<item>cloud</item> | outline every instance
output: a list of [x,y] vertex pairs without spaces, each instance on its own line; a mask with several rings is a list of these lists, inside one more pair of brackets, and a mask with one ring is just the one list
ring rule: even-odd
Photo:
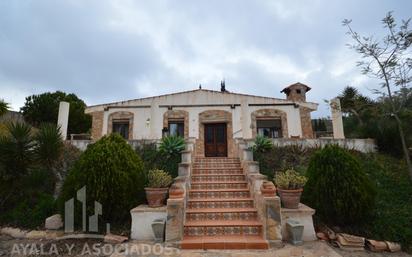
[[25,96],[36,93],[58,90],[75,93],[90,105],[192,89],[197,88],[200,82],[204,88],[218,89],[220,80],[225,78],[228,89],[235,92],[278,97],[285,97],[279,91],[285,86],[298,81],[309,84],[313,89],[308,95],[308,100],[321,103],[319,110],[314,116],[328,116],[328,109],[322,102],[337,95],[347,85],[356,85],[366,94],[377,83],[361,75],[355,64],[358,56],[344,46],[350,41],[341,25],[342,18],[352,18],[357,29],[362,33],[379,32],[381,19],[387,11],[394,10],[397,17],[407,18],[412,5],[409,1],[384,1],[378,5],[371,0],[361,2],[353,0],[342,2],[316,0],[312,1],[248,1],[244,0],[212,1],[160,1],[108,0],[74,1],[33,0],[21,1],[5,0],[0,2],[0,98],[5,98],[17,110],[23,105]]

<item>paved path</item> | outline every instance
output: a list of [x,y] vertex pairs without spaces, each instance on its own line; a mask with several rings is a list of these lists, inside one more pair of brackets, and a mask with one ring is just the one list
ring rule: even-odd
[[[102,252],[99,254],[90,254],[84,253],[84,246],[87,244],[91,252],[93,252],[93,246],[96,245],[100,248],[113,245],[107,245],[98,240],[91,239],[85,240],[40,240],[14,239],[8,236],[0,235],[0,257],[6,256],[25,257],[55,256],[74,257],[133,257],[189,257],[280,257],[371,257],[412,257],[412,256],[402,252],[396,253],[374,253],[366,251],[358,252],[348,252],[333,248],[323,242],[318,241],[305,244],[301,246],[294,246],[287,244],[282,248],[266,250],[182,250],[174,248],[170,248],[162,254],[159,254],[159,250],[164,249],[162,245],[158,245],[130,242],[126,244],[116,246],[121,246],[119,252],[124,252],[120,254],[105,254]],[[22,254],[12,254],[14,245],[34,245],[38,246],[43,245],[47,254]],[[124,254],[125,245],[128,247],[137,247],[139,250],[138,254]],[[59,254],[48,254],[47,252],[52,244],[56,244]],[[70,253],[67,250],[67,245],[73,246]]]

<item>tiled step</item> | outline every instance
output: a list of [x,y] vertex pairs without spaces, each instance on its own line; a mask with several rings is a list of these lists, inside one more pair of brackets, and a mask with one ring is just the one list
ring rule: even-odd
[[243,235],[256,235],[254,236],[262,235],[262,225],[259,221],[253,220],[197,220],[193,221],[186,221],[184,228],[184,235],[189,236],[220,236],[227,235],[231,236],[236,235],[240,236]]
[[217,220],[235,220],[239,221],[240,220],[244,221],[251,220],[257,220],[257,210],[253,208],[212,208],[208,209],[190,209],[186,214],[186,221],[194,221]]
[[240,163],[194,163],[193,166],[193,168],[241,168],[241,167]]
[[208,208],[252,208],[254,207],[253,200],[252,198],[242,198],[226,199],[224,198],[220,199],[206,198],[202,198],[200,199],[189,199],[188,202],[188,208],[190,209],[203,208],[201,209]]
[[189,198],[191,199],[206,198],[246,198],[250,197],[250,192],[248,188],[244,189],[217,189],[207,190],[197,189],[189,190]]
[[181,246],[182,249],[268,249],[270,244],[260,236],[229,236],[207,236],[197,237],[185,236],[182,241]]
[[193,168],[192,174],[195,175],[214,174],[212,175],[227,174],[243,174],[243,170],[240,168],[228,168],[224,167],[222,168]]
[[192,182],[191,185],[191,189],[243,189],[247,188],[247,182],[245,181],[226,181],[222,182]]
[[254,201],[251,197],[250,190],[245,176],[241,167],[239,158],[225,158],[219,157],[213,158],[195,157],[191,177],[191,189],[189,190],[184,229],[184,237],[181,243],[182,249],[268,249],[268,242],[263,239],[263,228],[262,224],[259,220],[257,211],[254,205]]
[[224,173],[218,175],[214,174],[198,175],[194,175],[191,177],[192,181],[192,182],[196,182],[221,181],[245,181],[245,175],[241,174],[232,174]]
[[203,163],[220,162],[224,163],[231,162],[240,162],[240,159],[238,158],[220,157],[212,158],[214,157],[209,157],[203,158],[195,157],[194,161],[198,163]]

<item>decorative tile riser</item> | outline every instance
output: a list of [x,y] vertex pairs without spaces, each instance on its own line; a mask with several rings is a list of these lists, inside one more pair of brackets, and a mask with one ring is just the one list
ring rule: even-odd
[[216,198],[220,199],[225,198],[246,198],[250,197],[250,192],[246,191],[230,192],[221,191],[217,192],[216,191],[212,191],[210,192],[190,192],[189,194],[189,198],[191,199],[210,198]]
[[195,163],[194,165],[193,163],[193,168],[211,168],[222,168],[220,169],[227,168],[241,168],[240,164],[201,164]]
[[231,201],[225,202],[227,201],[219,202],[213,202],[201,201],[197,202],[197,201],[188,203],[188,208],[192,209],[205,208],[252,208],[254,207],[253,202],[252,200],[248,201]]
[[191,189],[205,189],[203,190],[210,189],[246,189],[247,187],[247,183],[237,183],[233,184],[227,183],[217,183],[215,184],[193,184],[191,185]]
[[192,176],[191,180],[193,181],[191,182],[214,182],[233,181],[245,181],[245,176],[243,175],[225,175],[207,176],[199,176],[195,175],[197,176]]
[[215,212],[217,213],[187,213],[185,218],[189,221],[200,221],[209,220],[207,221],[214,220],[218,221],[221,220],[243,220],[241,221],[250,220],[257,220],[257,212],[230,212],[220,213]]
[[243,174],[243,170],[239,169],[201,169],[193,169],[193,175],[207,175],[211,174],[215,175],[226,174],[232,174],[234,175],[239,174]]
[[196,158],[193,160],[197,163],[229,163],[233,162],[238,163],[241,161],[237,158],[218,159],[212,158]]
[[210,236],[239,235],[239,236],[243,235],[247,236],[256,235],[260,235],[262,234],[262,230],[261,226],[225,226],[207,227],[203,226],[195,227],[186,227],[185,225],[184,230],[184,235],[187,236]]

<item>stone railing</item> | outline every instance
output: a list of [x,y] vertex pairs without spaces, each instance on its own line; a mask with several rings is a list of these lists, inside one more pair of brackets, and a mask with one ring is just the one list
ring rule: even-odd
[[[281,147],[291,145],[296,145],[304,147],[323,147],[326,145],[336,144],[340,146],[351,150],[355,150],[366,153],[372,152],[376,152],[376,145],[374,139],[338,139],[328,138],[306,139],[299,139],[279,138],[271,139],[273,145]],[[246,139],[245,141],[248,148],[254,144],[254,139]]]
[[190,187],[190,180],[192,168],[192,164],[194,156],[195,144],[195,138],[187,138],[186,141],[186,149],[182,153],[182,160],[180,164],[179,163],[178,177],[176,177],[172,187],[183,189],[183,194],[179,197],[174,198],[170,197],[167,201],[167,209],[166,232],[166,243],[177,246],[179,246],[181,241],[183,238],[184,230],[183,232],[185,217],[185,212],[187,204],[189,187]]
[[243,139],[236,139],[236,145],[238,148],[238,153],[244,173],[246,176],[251,189],[251,194],[254,199],[259,218],[263,223],[263,230],[264,236],[272,247],[277,247],[281,245],[282,237],[281,206],[279,197],[274,194],[268,196],[262,194],[261,189],[263,182],[267,181],[267,177],[259,172],[259,163],[253,160],[253,154],[250,148]]
[[[127,140],[128,144],[129,144],[135,149],[144,145],[151,144],[158,144],[160,143],[160,139],[140,139],[136,140]],[[93,143],[95,141],[89,140],[68,140],[72,145],[83,151],[86,150],[88,145]]]

